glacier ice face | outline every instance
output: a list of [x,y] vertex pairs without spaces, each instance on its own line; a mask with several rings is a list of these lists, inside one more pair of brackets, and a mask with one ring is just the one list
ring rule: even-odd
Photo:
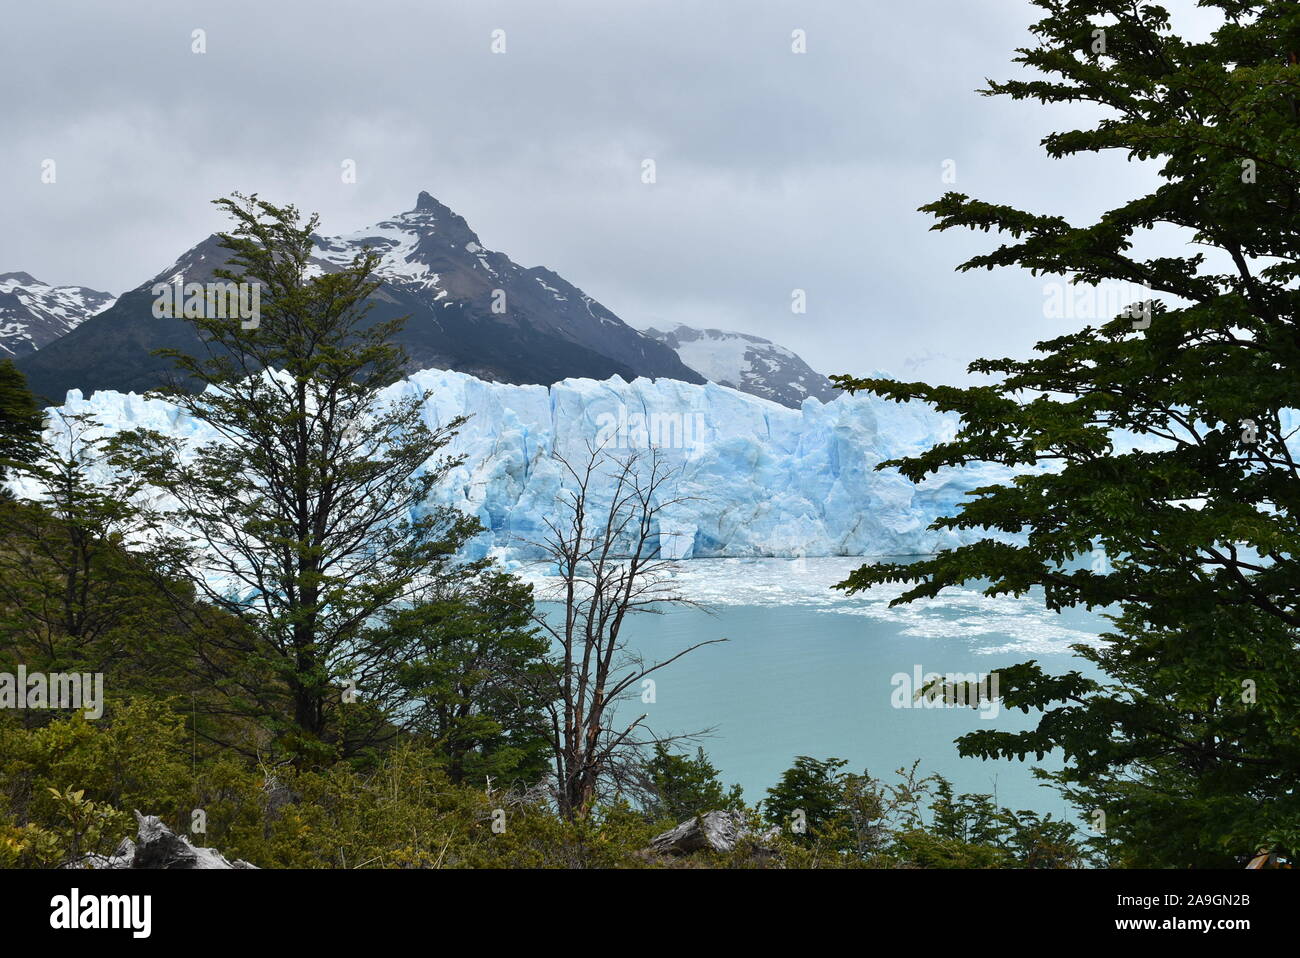
[[[586,457],[588,443],[604,443],[611,456],[624,456],[654,443],[675,471],[668,497],[682,500],[664,509],[658,531],[662,556],[669,558],[858,555],[898,555],[933,552],[977,537],[927,528],[937,516],[951,513],[970,489],[1006,480],[1011,473],[999,466],[977,465],[943,472],[915,485],[893,470],[874,471],[880,461],[919,452],[954,435],[956,420],[921,405],[891,403],[872,396],[841,396],[829,403],[807,398],[798,410],[715,384],[696,385],[673,380],[566,380],[550,386],[493,383],[459,372],[429,369],[387,388],[389,397],[431,393],[425,405],[426,421],[436,428],[462,415],[471,416],[444,452],[466,458],[433,493],[436,500],[477,516],[488,531],[472,543],[472,553],[527,558],[538,553],[530,544],[545,536],[545,518],[557,514],[557,501],[572,483],[557,455],[578,466]],[[164,401],[102,390],[85,399],[75,389],[68,396],[65,412],[93,414],[108,432],[141,426],[196,442],[211,441],[214,434]]]

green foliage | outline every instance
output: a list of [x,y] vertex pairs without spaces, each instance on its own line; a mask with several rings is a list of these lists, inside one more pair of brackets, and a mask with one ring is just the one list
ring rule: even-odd
[[[927,834],[913,829],[901,841],[911,849],[912,859],[922,867],[935,867],[932,862],[949,860],[949,867],[1020,867],[1033,869],[1081,867],[1089,860],[1074,825],[1026,810],[1015,812],[995,805],[988,794],[965,794],[954,796],[951,784],[941,776],[933,776],[934,799],[930,806],[934,818]],[[936,853],[938,845],[945,846],[948,858]],[[961,864],[972,856],[984,864]],[[930,841],[919,840],[920,834],[926,834]]]
[[[843,773],[844,759],[817,760],[802,755],[769,791],[762,810],[767,822],[780,828],[785,860],[794,867],[1015,868],[1072,868],[1089,862],[1074,825],[1028,811],[1013,812],[995,805],[989,795],[954,795],[950,783],[940,775],[919,777],[917,764],[897,771],[895,783],[885,783],[866,774]],[[791,826],[802,821],[803,831]]]
[[[926,207],[940,230],[962,227],[1000,232],[1007,240],[961,269],[1017,266],[1091,287],[1103,282],[1145,285],[1155,302],[1039,344],[1035,359],[978,360],[969,368],[994,382],[966,388],[836,376],[841,386],[898,401],[919,400],[962,417],[957,436],[921,454],[885,464],[918,481],[940,468],[978,461],[1045,467],[982,490],[935,528],[1024,534],[1023,545],[987,539],[909,565],[889,563],[858,569],[842,586],[854,591],[889,581],[910,583],[899,603],[933,596],[946,587],[985,579],[989,596],[1040,590],[1049,608],[1100,607],[1115,616],[1109,647],[1078,650],[1113,681],[1047,675],[1032,662],[999,670],[1004,705],[1042,713],[1036,728],[1020,733],[980,731],[959,740],[962,755],[1022,758],[1060,748],[1068,763],[1056,780],[1086,813],[1105,812],[1107,835],[1095,843],[1112,862],[1159,867],[1239,865],[1262,845],[1295,852],[1300,819],[1300,748],[1294,704],[1300,697],[1300,571],[1296,564],[1300,470],[1288,445],[1300,403],[1296,214],[1300,206],[1300,6],[1278,0],[1207,0],[1227,21],[1207,42],[1179,38],[1164,8],[1089,0],[1035,0],[1047,15],[1033,28],[1038,42],[1016,58],[1043,77],[991,84],[986,93],[1049,103],[1092,102],[1103,115],[1091,128],[1051,134],[1042,143],[1053,158],[1106,150],[1157,164],[1162,184],[1082,225],[950,193]],[[1180,231],[1195,252],[1145,258],[1135,251],[1156,225]]]
[[570,820],[558,815],[547,805],[528,803],[507,810],[505,830],[475,845],[457,863],[463,867],[554,868],[628,868],[645,867],[649,860],[638,852],[648,846],[657,829],[626,802],[616,801],[595,807],[593,814],[584,819]]
[[647,767],[647,775],[651,784],[651,794],[647,804],[647,815],[656,820],[668,820],[675,824],[708,811],[719,810],[738,810],[744,807],[741,787],[737,785],[725,788],[716,770],[701,747],[694,758],[674,753],[662,743],[657,743]]
[[[134,830],[133,809],[159,815],[177,834],[188,834],[193,808],[205,811],[206,831],[190,837],[195,844],[217,846],[228,858],[242,858],[262,867],[343,868],[530,867],[606,867],[644,864],[634,851],[648,844],[654,827],[623,803],[602,809],[585,824],[565,823],[543,802],[522,793],[454,785],[444,773],[445,756],[430,746],[407,741],[386,752],[371,770],[359,770],[350,762],[313,770],[238,761],[228,753],[190,764],[183,718],[158,702],[130,702],[113,709],[103,722],[88,722],[78,717],[60,719],[37,731],[9,722],[0,726],[0,865],[52,867],[85,854],[106,854]],[[498,815],[505,829],[492,828]]]
[[51,830],[32,823],[17,826],[11,818],[0,816],[0,868],[6,869],[21,868],[56,868],[69,857],[69,849],[61,845],[59,838]]
[[[34,397],[27,386],[25,377],[8,358],[0,362],[0,483],[4,480],[9,470],[16,464],[29,463],[35,460],[43,425],[43,417]],[[0,498],[11,498],[9,492],[0,485]]]
[[63,791],[50,787],[48,791],[53,810],[52,823],[44,827],[29,823],[20,827],[0,820],[0,867],[58,867],[66,863],[82,861],[85,855],[95,853],[125,831],[129,817],[106,803],[85,799],[83,790],[67,789]]
[[[272,731],[279,749],[292,750],[301,764],[328,766],[337,756],[372,755],[395,735],[381,698],[392,682],[365,636],[384,612],[434,596],[442,583],[472,576],[483,567],[458,565],[455,553],[480,527],[457,510],[427,508],[430,491],[459,460],[439,456],[462,420],[432,430],[423,418],[424,395],[382,396],[406,367],[406,354],[391,341],[403,321],[370,322],[368,299],[379,285],[373,274],[379,255],[369,250],[340,270],[308,276],[317,216],[303,220],[297,208],[239,195],[216,202],[236,224],[219,238],[230,257],[217,278],[260,288],[258,321],[249,324],[214,312],[184,318],[197,327],[207,355],[170,354],[184,383],[210,387],[196,393],[175,386],[166,397],[218,438],[194,448],[150,430],[134,430],[113,438],[114,463],[170,496],[177,505],[149,517],[160,531],[154,562],[176,577],[188,577],[200,595],[247,626],[210,666],[210,682],[231,695],[230,707]],[[239,585],[237,589],[213,586],[216,579]]]
[[770,825],[790,830],[798,840],[811,843],[832,834],[839,834],[850,818],[846,800],[845,775],[840,770],[848,763],[842,759],[819,760],[806,756],[797,756],[791,768],[784,772],[779,782],[767,790],[768,797],[763,802],[764,817]]
[[492,571],[441,596],[386,613],[384,625],[367,637],[374,647],[384,646],[384,653],[376,658],[397,660],[394,680],[403,702],[404,728],[433,739],[446,757],[446,772],[451,781],[529,786],[545,775],[550,752],[546,706],[555,696],[554,668],[548,661],[549,640],[534,627],[532,587],[504,573]]
[[32,442],[33,461],[14,464],[13,471],[27,481],[31,502],[0,502],[0,663],[44,670],[87,669],[105,672],[129,657],[144,635],[155,633],[163,615],[160,601],[148,594],[146,566],[123,548],[127,533],[141,531],[138,512],[129,504],[138,487],[128,481],[95,481],[90,471],[103,463],[102,442],[92,436],[97,425],[89,417],[54,413],[57,432]]
[[57,824],[52,830],[63,857],[74,862],[80,860],[86,852],[102,847],[115,836],[121,835],[127,825],[128,816],[105,802],[95,802],[84,797],[84,790],[65,789],[61,792],[50,786],[49,791],[55,807]]
[[109,848],[87,848],[83,851],[106,851],[127,833],[132,809],[148,810],[153,814],[178,815],[185,807],[193,788],[184,719],[165,702],[143,698],[111,703],[103,719],[92,721],[79,712],[58,718],[41,728],[25,730],[13,722],[0,724],[0,775],[6,807],[30,821],[45,823],[62,818],[58,797],[77,790],[89,799],[124,811],[120,833],[107,836]]
[[[197,750],[181,703],[140,698],[113,703],[101,721],[61,716],[42,728],[25,728],[10,718],[0,723],[0,867],[54,867],[86,855],[107,854],[136,829],[133,811],[154,814],[193,842],[266,868],[549,868],[674,867],[1073,867],[1081,860],[1068,825],[991,807],[987,796],[954,796],[942,778],[918,779],[914,767],[892,785],[842,772],[843,761],[801,758],[773,791],[768,821],[780,816],[783,802],[803,802],[816,811],[808,835],[762,835],[760,816],[740,803],[737,789],[724,793],[706,757],[656,756],[656,769],[689,769],[689,780],[671,796],[702,811],[713,810],[716,798],[748,818],[751,833],[733,852],[662,859],[645,851],[665,825],[658,815],[619,799],[597,805],[590,816],[574,821],[560,816],[544,789],[475,788],[449,780],[446,753],[426,740],[404,739],[364,769],[349,761],[314,769],[240,758],[230,751]],[[939,784],[931,823],[924,822],[924,804],[935,781]],[[206,828],[192,835],[193,810],[203,810]]]
[[[268,688],[275,674],[259,673],[255,656],[232,654],[231,648],[249,649],[247,630],[236,618],[196,599],[192,586],[169,575],[139,549],[139,537],[151,531],[148,519],[132,502],[141,490],[138,478],[112,471],[97,423],[91,417],[54,410],[51,433],[35,442],[33,461],[14,464],[31,498],[26,501],[0,501],[0,670],[13,672],[20,664],[30,671],[103,673],[105,687],[115,694],[187,695],[205,737],[246,738],[257,734],[232,722],[228,689]],[[22,716],[25,723],[41,725],[49,714],[29,711]],[[226,685],[212,680],[218,668],[225,670]]]

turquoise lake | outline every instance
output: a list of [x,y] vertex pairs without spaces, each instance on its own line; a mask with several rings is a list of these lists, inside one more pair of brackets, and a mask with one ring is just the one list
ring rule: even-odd
[[[995,717],[970,708],[900,708],[895,676],[916,672],[986,673],[1033,658],[1051,672],[1093,670],[1068,647],[1075,642],[1095,643],[1108,624],[1101,616],[1078,610],[1052,614],[1037,597],[988,599],[973,589],[947,590],[934,600],[890,609],[887,603],[903,589],[882,587],[860,596],[846,596],[829,588],[864,559],[696,560],[679,564],[681,591],[710,606],[710,612],[674,606],[663,614],[634,616],[624,630],[629,650],[641,653],[648,662],[662,661],[691,644],[723,637],[727,642],[698,649],[655,673],[654,702],[634,698],[620,706],[631,715],[648,713],[647,726],[659,736],[711,730],[697,740],[727,783],[741,784],[748,802],[758,801],[797,755],[846,758],[850,769],[895,782],[894,770],[920,759],[920,773],[941,772],[959,792],[992,793],[1003,806],[1069,815],[1065,800],[1033,779],[1031,762],[960,759],[952,740],[977,728],[1018,729],[1032,726],[1037,716],[1003,710]],[[1059,768],[1049,756],[1040,764]]]

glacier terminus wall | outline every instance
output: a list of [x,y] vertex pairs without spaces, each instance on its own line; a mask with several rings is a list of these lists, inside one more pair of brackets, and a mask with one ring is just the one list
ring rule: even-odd
[[[554,516],[568,476],[557,454],[577,465],[585,461],[589,444],[601,443],[610,456],[625,456],[655,446],[675,473],[665,495],[684,500],[664,510],[659,534],[664,558],[918,554],[957,544],[957,535],[927,528],[937,516],[950,513],[970,489],[1009,479],[1006,469],[983,464],[944,472],[916,485],[891,470],[875,470],[881,461],[920,451],[953,435],[957,422],[922,405],[889,403],[875,397],[842,395],[827,404],[810,397],[797,410],[713,383],[698,385],[667,379],[568,379],[550,386],[487,382],[463,373],[430,368],[387,388],[392,397],[429,392],[424,416],[433,427],[465,414],[470,417],[445,452],[466,458],[434,493],[436,500],[477,516],[488,531],[473,544],[473,552],[528,558],[534,551],[528,544],[544,535],[543,517]],[[68,413],[90,413],[109,431],[144,426],[196,442],[212,441],[213,435],[165,401],[100,390],[87,398],[71,390],[64,408]]]

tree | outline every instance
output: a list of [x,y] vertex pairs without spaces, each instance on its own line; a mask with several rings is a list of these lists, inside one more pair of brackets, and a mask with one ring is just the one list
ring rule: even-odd
[[[1028,810],[1016,812],[997,806],[989,794],[964,794],[955,796],[950,782],[937,774],[934,778],[935,797],[931,805],[933,820],[928,830],[933,841],[929,844],[930,862],[935,862],[934,852],[945,845],[950,863],[974,856],[996,866],[1011,866],[1035,869],[1077,867],[1084,863],[1085,855],[1074,824]],[[903,839],[914,853],[921,844],[914,835]],[[1000,856],[991,856],[982,849],[997,852]]]
[[585,819],[607,784],[618,790],[644,792],[645,748],[683,736],[657,737],[645,730],[646,713],[630,720],[615,713],[617,704],[638,692],[644,695],[648,677],[691,651],[726,639],[702,641],[653,664],[628,649],[621,632],[629,614],[660,613],[668,606],[693,604],[671,585],[669,563],[659,558],[659,518],[684,498],[672,495],[674,473],[657,449],[616,458],[603,447],[589,446],[587,460],[576,465],[555,455],[573,483],[562,491],[555,515],[544,518],[547,536],[537,545],[560,581],[550,598],[562,605],[560,624],[541,614],[536,623],[550,636],[556,649],[558,693],[548,709],[557,805],[563,818],[571,821]]
[[655,743],[653,755],[647,766],[647,775],[651,784],[651,797],[647,804],[647,811],[655,820],[664,819],[680,822],[712,810],[739,810],[743,808],[742,789],[738,784],[725,789],[717,769],[709,760],[702,748],[698,748],[694,758],[675,753],[663,743]]
[[[1151,866],[1220,866],[1241,862],[1259,847],[1300,848],[1300,749],[1295,706],[1300,697],[1299,469],[1290,443],[1300,402],[1300,327],[1296,326],[1300,265],[1300,5],[1274,0],[1206,0],[1225,20],[1208,42],[1177,37],[1168,12],[1157,6],[1095,0],[1035,0],[1047,15],[1032,28],[1039,42],[1016,59],[1044,76],[990,85],[984,93],[1050,103],[1087,102],[1106,114],[1093,127],[1048,135],[1043,144],[1053,158],[1110,150],[1159,164],[1160,185],[1083,225],[951,193],[924,208],[940,231],[964,226],[1007,235],[1004,244],[963,264],[963,270],[1014,265],[1090,287],[1113,282],[1148,288],[1139,301],[1107,321],[1037,344],[1035,358],[974,361],[970,371],[994,376],[994,383],[963,388],[841,376],[838,384],[898,401],[922,401],[962,417],[956,437],[921,454],[883,464],[916,481],[939,469],[982,460],[1023,470],[1012,482],[981,489],[935,528],[997,531],[1020,539],[987,537],[909,565],[888,563],[857,569],[842,586],[854,592],[882,582],[911,582],[899,603],[932,597],[947,586],[984,579],[990,595],[1041,590],[1049,609],[1083,606],[1110,610],[1116,624],[1104,649],[1077,648],[1110,679],[1048,675],[1032,661],[999,670],[1005,705],[1043,712],[1036,728],[1018,733],[979,731],[958,740],[962,755],[1023,758],[1060,748],[1068,763],[1056,780],[1106,834],[1101,841],[1115,862]],[[1183,235],[1196,252],[1146,257],[1135,251],[1156,226]]]
[[404,729],[431,737],[447,759],[446,774],[453,783],[493,781],[529,787],[544,777],[550,752],[545,709],[554,693],[554,671],[548,660],[549,642],[533,624],[532,587],[503,572],[493,572],[439,597],[390,611],[374,640],[387,648],[386,654],[374,656],[376,663],[391,659],[396,696],[410,706],[396,709]]
[[762,804],[763,816],[768,823],[788,831],[799,841],[812,842],[830,837],[838,846],[838,838],[849,828],[851,816],[846,794],[846,774],[840,770],[848,763],[843,759],[834,758],[820,760],[807,756],[796,756],[793,766],[785,771],[778,783],[768,788],[767,797]]
[[[113,470],[103,427],[91,415],[53,409],[48,430],[32,445],[31,462],[15,461],[13,472],[23,485],[23,500],[0,501],[0,666],[7,670],[23,664],[32,672],[101,672],[111,699],[129,692],[183,697],[197,737],[250,736],[247,725],[233,722],[229,704],[211,684],[214,665],[247,679],[249,665],[229,650],[247,648],[247,632],[237,619],[197,599],[189,582],[168,576],[153,563],[146,547],[151,523],[137,500],[143,490],[140,478]],[[24,724],[43,726],[53,715],[30,710],[22,713]]]
[[933,814],[932,830],[936,837],[942,839],[984,845],[997,845],[1005,835],[1005,826],[1000,817],[1000,810],[988,794],[964,794],[956,796],[950,782],[941,776],[935,775],[935,797],[930,806]]
[[[250,322],[225,317],[226,309],[186,310],[206,346],[202,358],[170,352],[181,378],[164,395],[214,439],[194,445],[144,429],[123,434],[115,442],[117,461],[172,497],[177,506],[154,517],[164,531],[157,549],[159,566],[188,575],[207,600],[248,622],[258,642],[240,650],[239,669],[254,663],[253,677],[272,675],[288,689],[292,727],[280,730],[280,740],[303,761],[326,760],[336,751],[350,754],[393,732],[380,721],[348,721],[362,741],[339,735],[340,708],[352,708],[359,719],[367,714],[364,687],[352,692],[353,675],[367,671],[360,640],[384,611],[428,595],[455,564],[456,550],[479,526],[456,511],[427,507],[428,493],[458,461],[439,455],[463,419],[432,429],[423,421],[424,394],[383,394],[383,388],[400,379],[406,356],[390,341],[403,320],[366,324],[367,300],[379,284],[372,274],[378,255],[368,250],[346,267],[317,273],[311,262],[316,215],[301,223],[298,209],[236,194],[215,202],[236,222],[233,232],[218,235],[231,256],[216,278],[260,290],[260,314]],[[212,657],[215,681],[228,684],[240,708],[275,718],[276,681],[249,682],[226,657]],[[202,392],[185,391],[180,382],[198,383]]]
[[[43,426],[43,417],[34,397],[27,386],[25,377],[13,364],[12,360],[0,361],[0,484],[6,479],[6,470],[20,463],[30,463],[35,460]],[[0,485],[0,498],[10,498],[11,494],[7,488]]]
[[91,417],[55,411],[50,436],[25,443],[33,462],[14,461],[14,475],[24,480],[31,501],[0,503],[0,645],[6,660],[49,671],[83,668],[104,672],[128,656],[157,622],[158,606],[141,594],[146,571],[124,549],[128,535],[138,531],[139,512],[130,502],[139,488],[130,481],[111,476],[101,481],[91,474],[106,463],[102,440],[93,435],[99,428]]

